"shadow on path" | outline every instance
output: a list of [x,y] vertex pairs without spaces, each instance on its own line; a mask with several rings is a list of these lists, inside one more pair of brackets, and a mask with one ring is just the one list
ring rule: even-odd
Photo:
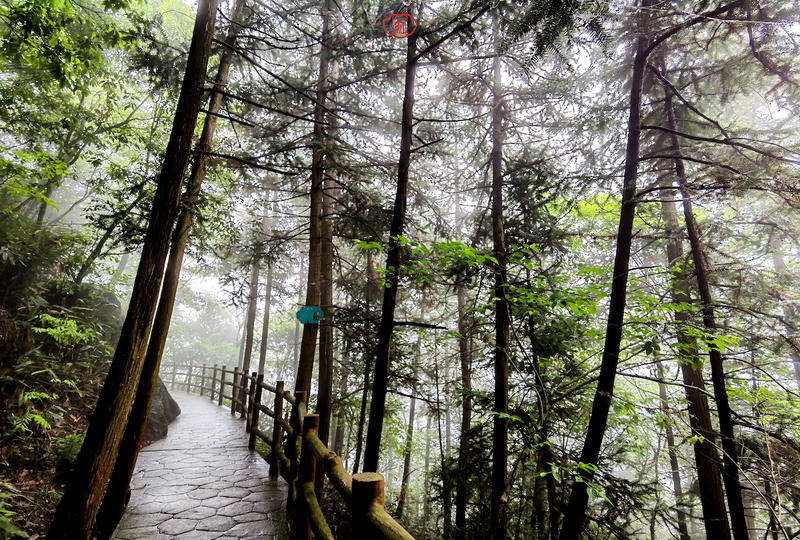
[[287,484],[281,479],[269,479],[267,463],[257,454],[249,451],[243,421],[231,416],[229,409],[219,407],[204,397],[173,391],[173,396],[183,412],[169,427],[168,437],[145,448],[140,452],[132,484],[132,495],[125,514],[112,538],[116,540],[160,539],[257,539],[275,540],[288,538],[284,507],[287,495]]

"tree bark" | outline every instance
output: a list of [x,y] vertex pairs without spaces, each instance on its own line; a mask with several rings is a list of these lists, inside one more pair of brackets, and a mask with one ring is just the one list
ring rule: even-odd
[[177,214],[182,183],[189,159],[193,134],[201,104],[216,15],[217,0],[200,0],[198,7],[185,75],[164,160],[161,171],[127,314],[107,377],[100,394],[79,455],[72,478],[57,508],[48,533],[50,539],[88,540],[108,481],[111,475],[137,388],[163,276],[170,238]]
[[[665,434],[670,465],[670,469],[676,503],[676,509],[678,521],[679,536],[681,540],[690,540],[687,525],[687,516],[680,506],[683,493],[680,476],[677,452],[674,436],[671,423],[667,420],[665,426]],[[665,416],[669,414],[669,408],[666,389],[664,382],[664,370],[661,361],[657,359],[656,362],[659,389],[660,407],[662,412]]]
[[470,330],[466,317],[466,286],[464,282],[460,282],[457,287],[458,322],[459,340],[459,355],[461,370],[462,404],[458,464],[456,483],[455,506],[455,535],[457,540],[464,540],[466,536],[466,507],[468,497],[466,479],[468,472],[468,456],[470,452],[470,435],[472,408],[471,390],[472,392],[471,373],[472,362],[469,347],[469,335]]
[[510,322],[508,305],[506,297],[506,257],[505,234],[503,221],[502,162],[503,137],[502,116],[503,101],[500,57],[495,55],[493,62],[492,108],[491,119],[492,143],[491,161],[492,171],[491,215],[492,221],[493,255],[498,261],[495,271],[494,287],[495,305],[494,390],[492,453],[490,527],[489,537],[494,540],[506,539],[508,523],[507,467],[508,451],[508,388],[509,371],[508,356],[508,339]]
[[[322,208],[321,271],[320,280],[321,290],[320,301],[323,311],[329,315],[329,320],[320,323],[317,410],[319,421],[318,437],[326,446],[329,440],[331,409],[331,399],[333,379],[333,349],[334,343],[333,326],[330,318],[333,308],[333,237],[331,219],[333,208],[333,198],[329,192],[333,187],[331,181],[327,180],[324,183]],[[319,498],[323,492],[325,473],[322,468],[318,468],[316,478],[316,490]]]
[[424,463],[424,476],[423,481],[424,491],[423,514],[426,517],[430,515],[430,465],[431,443],[430,430],[431,432],[431,415],[429,410],[426,419],[426,441]]
[[[620,351],[626,299],[633,224],[636,201],[635,197],[639,155],[641,123],[641,103],[643,83],[650,39],[644,31],[637,36],[631,83],[628,126],[622,197],[606,334],[599,375],[586,436],[580,459],[580,463],[597,465],[603,438],[606,430]],[[594,476],[591,472],[581,469],[582,482],[574,481],[560,536],[561,540],[576,540],[581,532],[588,502],[587,482],[591,482]]]
[[[260,273],[260,257],[257,249],[253,258],[249,286],[245,325],[245,344],[240,375],[243,382],[249,375],[253,346],[258,294],[258,288]],[[246,389],[244,384],[239,390],[238,394],[238,398],[241,402],[238,408],[244,414]]]
[[[372,355],[367,347],[364,359],[364,364],[363,385],[357,429],[355,456],[353,468],[353,474],[357,473],[360,465],[363,441],[363,437],[370,384],[370,377],[372,364],[370,360]],[[367,251],[367,278],[365,290],[366,312],[367,310],[364,327],[365,335],[369,332],[371,315],[371,309],[373,302],[374,283],[376,280],[373,263],[373,256],[371,251]]]
[[399,281],[399,269],[401,262],[401,247],[397,239],[404,233],[411,152],[415,77],[417,68],[416,47],[418,32],[407,37],[407,56],[405,73],[404,96],[402,108],[401,135],[397,182],[386,267],[387,271],[386,278],[387,286],[383,290],[383,299],[373,380],[372,397],[370,405],[368,429],[364,455],[364,472],[377,472],[382,433],[387,389],[391,342],[394,324],[394,317]]
[[[133,406],[128,417],[121,445],[108,486],[99,511],[95,533],[101,539],[110,538],[124,511],[130,481],[133,475],[138,454],[143,443],[153,397],[158,381],[159,369],[166,341],[178,286],[183,257],[194,219],[198,197],[205,177],[208,153],[211,149],[217,121],[216,113],[222,108],[222,93],[214,92],[211,97],[201,136],[196,147],[197,152],[187,184],[179,217],[171,239],[169,257],[157,309]],[[215,90],[223,90],[227,84],[232,56],[232,48],[225,48],[222,53],[214,85]],[[232,23],[225,42],[234,47],[239,26]],[[241,19],[245,0],[238,0],[231,18],[235,21]]]
[[[327,98],[330,58],[329,37],[330,29],[329,2],[326,1],[322,11],[322,28],[319,70],[315,97],[314,118],[314,125],[312,137],[312,155],[309,224],[310,222],[308,269],[306,300],[306,306],[318,306],[320,302],[320,264],[322,239],[321,218],[324,172],[325,103]],[[319,324],[304,324],[302,334],[295,386],[295,391],[305,391],[308,397],[310,393]]]
[[[728,397],[722,355],[720,350],[712,343],[708,342],[714,396],[717,407],[723,451],[723,464],[722,473],[731,521],[731,531],[735,540],[748,540],[749,536],[745,519],[741,486],[739,480],[738,455],[734,436],[732,415]],[[692,205],[686,186],[686,177],[683,160],[678,156],[674,161],[679,190],[682,198],[685,224],[690,244],[700,298],[703,306],[703,322],[706,329],[713,334],[717,329],[709,280],[709,275],[703,251],[700,242],[700,231],[693,214]],[[671,99],[671,93],[667,90],[666,108],[668,119],[668,127],[674,132],[670,135],[675,155],[680,156],[681,150],[679,141],[674,133],[677,125]]]
[[334,414],[335,422],[335,427],[333,441],[333,451],[338,455],[342,456],[342,452],[344,440],[345,425],[344,404],[344,399],[347,393],[347,380],[349,373],[346,362],[342,362],[340,357],[341,371],[339,377],[339,381],[337,393],[336,413]]
[[[690,426],[693,433],[701,439],[693,445],[699,488],[699,495],[707,537],[711,539],[723,539],[730,538],[730,531],[720,473],[719,455],[715,441],[716,434],[713,428],[696,340],[686,332],[685,328],[690,324],[691,315],[687,311],[681,310],[674,313],[678,341],[679,359],[688,407]],[[668,191],[663,194],[661,210],[666,232],[667,240],[666,250],[668,266],[671,270],[670,285],[672,303],[676,304],[691,303],[691,299],[687,277],[682,265],[684,258],[684,254],[673,191]]]
[[[749,536],[745,517],[742,493],[739,477],[738,455],[734,436],[732,415],[728,398],[722,357],[721,352],[713,343],[708,342],[714,396],[717,407],[723,451],[722,464],[722,476],[726,494],[731,522],[731,531],[735,540],[747,540]],[[686,185],[686,174],[681,152],[681,146],[677,136],[677,121],[672,100],[673,96],[671,88],[664,84],[667,126],[672,132],[669,136],[671,141],[677,182],[683,205],[684,218],[688,235],[699,293],[703,308],[703,324],[710,333],[715,333],[716,324],[707,265],[700,241],[700,232],[693,213],[692,205]]]
[[[264,309],[261,332],[261,338],[259,352],[258,374],[264,374],[265,365],[269,339],[270,314],[273,283],[273,264],[271,255],[267,254],[266,258],[267,266],[266,288],[265,292]],[[263,224],[264,240],[266,243],[268,236],[272,234],[273,224],[273,218],[269,192],[267,190],[265,203]],[[268,190],[274,187],[268,180],[265,186]]]
[[273,265],[271,260],[267,260],[267,276],[264,305],[264,309],[259,356],[258,374],[264,374],[265,364],[268,347],[271,302],[273,283]]
[[[537,461],[536,468],[537,474],[534,484],[534,503],[532,519],[532,524],[535,528],[537,538],[546,539],[557,533],[560,514],[554,478],[552,471],[552,464],[555,460],[549,438],[549,429],[550,421],[549,417],[550,403],[549,393],[544,383],[537,342],[533,315],[528,315],[528,331],[531,350],[540,417],[539,423],[540,427],[536,435],[536,442],[539,446],[537,454]],[[532,286],[530,271],[526,271],[526,278],[530,288]]]
[[410,399],[410,406],[408,424],[404,452],[404,460],[400,494],[399,494],[396,513],[397,513],[398,519],[402,520],[408,487],[411,475],[411,456],[413,440],[415,413],[416,399],[413,393]]

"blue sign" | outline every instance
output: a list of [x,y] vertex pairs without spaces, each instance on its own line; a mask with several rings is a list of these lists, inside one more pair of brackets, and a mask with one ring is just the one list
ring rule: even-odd
[[318,324],[324,317],[323,310],[317,306],[302,306],[296,315],[299,322],[303,324]]

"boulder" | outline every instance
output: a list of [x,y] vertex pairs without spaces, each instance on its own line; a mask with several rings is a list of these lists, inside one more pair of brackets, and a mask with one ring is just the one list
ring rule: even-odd
[[145,435],[145,440],[146,444],[162,439],[167,436],[169,423],[173,421],[181,412],[180,407],[169,393],[166,386],[159,377],[149,415]]

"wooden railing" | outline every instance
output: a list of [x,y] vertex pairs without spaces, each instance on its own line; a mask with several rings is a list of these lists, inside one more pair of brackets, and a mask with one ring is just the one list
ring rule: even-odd
[[[384,506],[384,476],[378,473],[361,473],[351,476],[344,468],[340,457],[328,449],[318,436],[319,415],[307,413],[307,397],[305,392],[297,392],[293,395],[284,389],[284,381],[277,381],[273,387],[263,381],[263,376],[254,372],[249,376],[236,368],[231,370],[223,366],[165,364],[161,366],[161,376],[172,388],[207,395],[220,406],[229,405],[231,414],[246,419],[245,429],[249,436],[248,445],[251,450],[255,449],[257,439],[263,441],[270,450],[267,458],[270,477],[282,476],[289,485],[287,511],[293,539],[311,539],[312,533],[317,539],[334,540],[334,536],[321,509],[315,489],[315,481],[319,467],[350,509],[352,517],[352,539],[383,538],[389,540],[413,540],[412,536],[388,514]],[[262,430],[260,421],[262,413],[273,420],[270,435]],[[262,402],[265,390],[273,394],[272,410]],[[284,409],[284,401],[292,405],[288,415]]]

